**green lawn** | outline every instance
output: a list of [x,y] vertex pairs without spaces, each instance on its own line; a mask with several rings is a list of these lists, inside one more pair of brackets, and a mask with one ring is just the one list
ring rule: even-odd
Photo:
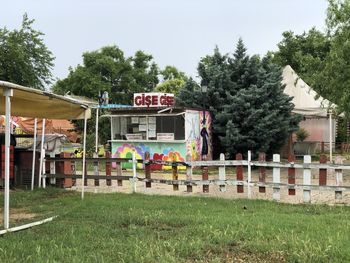
[[37,214],[37,218],[12,221],[12,226],[55,215],[60,216],[52,222],[19,232],[6,234],[0,238],[0,262],[284,262],[350,262],[350,207],[332,207],[316,205],[291,205],[262,201],[240,200],[226,200],[213,198],[152,196],[136,194],[87,194],[84,201],[80,201],[80,193],[51,188],[44,190],[11,192],[11,207],[18,211]]

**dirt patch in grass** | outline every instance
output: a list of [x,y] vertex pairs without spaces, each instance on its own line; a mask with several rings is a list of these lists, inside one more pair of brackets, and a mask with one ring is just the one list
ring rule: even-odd
[[[22,209],[12,208],[14,209],[10,209],[10,221],[18,221],[27,219],[31,219],[37,217],[38,215],[34,213],[31,213],[26,210],[21,208]],[[3,216],[3,209],[0,209],[0,212]]]

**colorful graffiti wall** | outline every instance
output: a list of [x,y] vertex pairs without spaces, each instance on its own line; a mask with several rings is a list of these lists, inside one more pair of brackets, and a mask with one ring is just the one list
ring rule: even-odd
[[[112,147],[113,157],[117,157],[118,152],[120,158],[132,158],[132,154],[134,151],[136,155],[136,159],[144,159],[145,152],[150,152],[150,158],[154,160],[173,161],[185,161],[186,151],[186,147],[185,143],[177,143],[171,142],[167,143],[154,141],[155,142],[149,141],[151,142],[142,142],[138,143],[134,142],[113,142]],[[171,167],[153,164],[150,169],[156,170],[167,169],[171,169]],[[127,169],[131,169],[132,165],[128,163],[124,163],[123,168]],[[142,168],[142,164],[138,164],[138,168]]]

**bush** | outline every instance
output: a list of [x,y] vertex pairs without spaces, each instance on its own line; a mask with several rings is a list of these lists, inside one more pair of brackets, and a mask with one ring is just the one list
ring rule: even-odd
[[296,133],[298,143],[299,142],[303,142],[309,135],[309,134],[305,129],[301,128],[299,128],[299,129]]

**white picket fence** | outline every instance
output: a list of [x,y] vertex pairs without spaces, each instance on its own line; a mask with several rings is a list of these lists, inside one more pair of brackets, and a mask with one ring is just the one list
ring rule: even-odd
[[[94,174],[86,174],[84,184],[88,185],[87,180],[94,180],[95,186],[99,186],[99,180],[107,180],[107,186],[111,186],[111,180],[118,180],[117,187],[122,186],[122,182],[126,180],[130,181],[133,193],[138,190],[136,186],[140,182],[145,183],[145,188],[151,188],[153,184],[160,184],[173,185],[173,191],[179,191],[179,185],[187,186],[187,192],[192,192],[194,187],[202,187],[204,193],[209,193],[210,186],[219,187],[219,192],[226,192],[226,187],[236,186],[238,192],[242,197],[253,198],[253,194],[258,188],[260,193],[265,193],[266,189],[272,189],[272,199],[276,201],[281,201],[281,194],[286,195],[282,190],[287,190],[289,196],[296,195],[296,191],[302,191],[302,202],[307,203],[311,203],[312,191],[322,191],[335,192],[334,196],[335,200],[342,200],[344,192],[350,192],[350,185],[343,185],[343,171],[350,170],[350,165],[342,165],[342,158],[336,158],[334,163],[324,163],[326,159],[325,156],[321,156],[321,163],[311,162],[311,156],[305,155],[302,163],[292,162],[281,162],[280,154],[274,154],[272,162],[265,162],[265,154],[259,157],[259,161],[252,161],[250,152],[248,152],[246,160],[242,160],[242,155],[236,156],[236,160],[225,160],[224,154],[221,154],[220,160],[208,161],[190,161],[189,155],[186,162],[151,160],[149,158],[149,154],[146,154],[144,160],[136,160],[135,156],[132,158],[87,158],[86,162],[93,162],[94,168]],[[81,179],[83,176],[78,173],[72,168],[71,172],[56,174],[53,168],[49,174],[43,174],[43,178],[51,178],[49,181],[55,183],[55,179],[65,180],[70,178]],[[152,165],[160,165],[167,166],[172,168],[172,180],[166,179],[152,178]],[[83,161],[78,158],[64,158],[48,158],[47,161],[50,161],[50,167],[55,167],[54,163],[59,161],[64,163],[69,162],[75,167],[75,163]],[[132,163],[132,175],[124,175],[120,165],[125,162]],[[185,180],[178,180],[179,171],[178,166],[186,166],[186,171]],[[198,178],[198,176],[193,176],[193,168],[201,169],[202,175],[200,180],[193,178]],[[319,183],[315,185],[315,171],[313,177],[310,170],[319,170]],[[110,167],[112,162],[118,164],[113,176]],[[266,171],[272,170],[272,176],[269,182],[266,179]],[[106,165],[106,173],[102,174],[99,170],[100,165]],[[302,170],[302,180],[296,177],[296,170]],[[233,168],[236,169],[235,176],[227,176],[228,168],[232,174]],[[258,176],[258,180],[252,180],[252,168]],[[136,169],[141,162],[144,168],[143,170]],[[330,174],[332,174],[332,184],[328,184]],[[207,168],[211,168],[210,177]],[[217,167],[217,174],[215,171],[212,167]],[[284,173],[281,179],[281,169]]]

